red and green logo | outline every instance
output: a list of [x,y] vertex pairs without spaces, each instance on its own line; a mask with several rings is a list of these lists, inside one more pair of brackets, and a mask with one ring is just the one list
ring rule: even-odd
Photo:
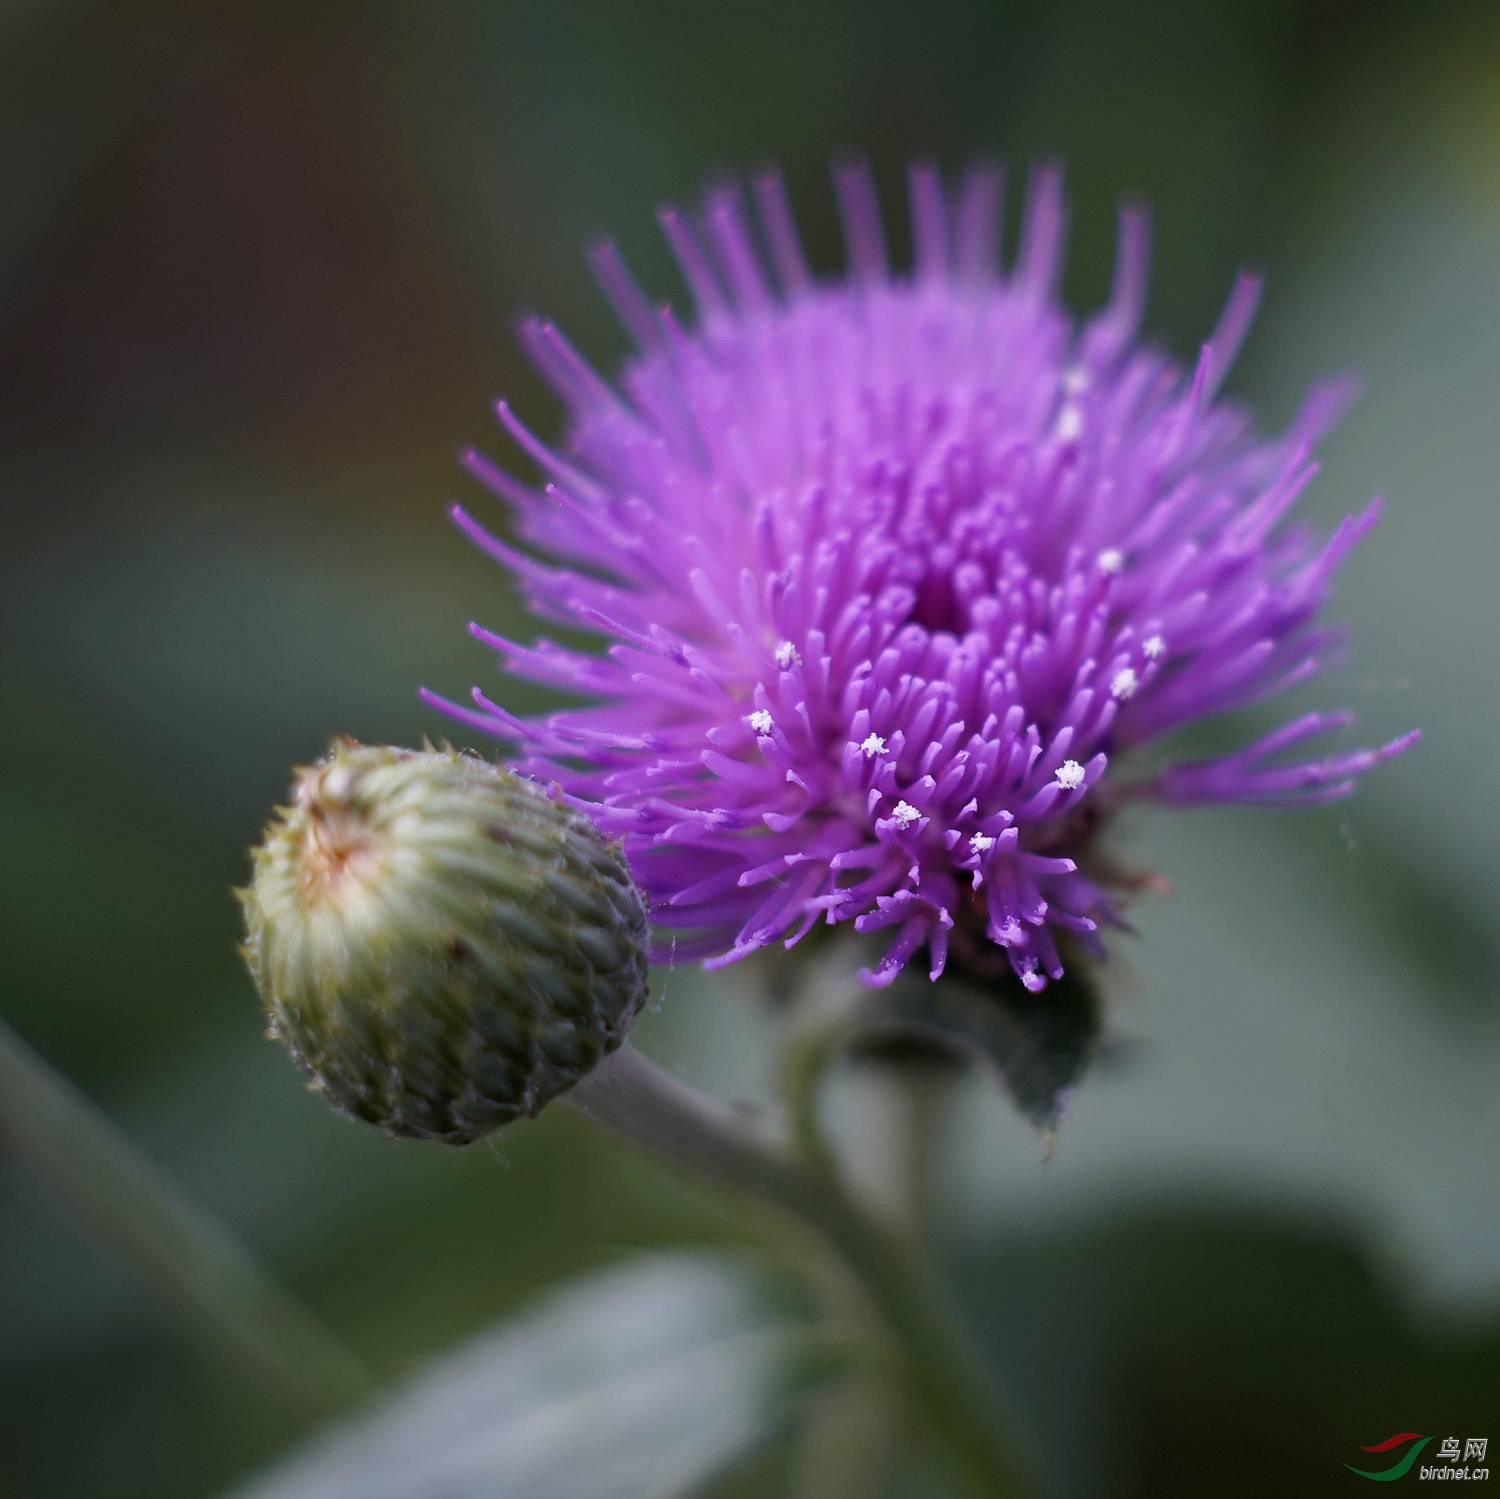
[[1363,1447],[1363,1451],[1380,1454],[1392,1452],[1408,1443],[1414,1443],[1391,1467],[1374,1471],[1364,1470],[1345,1464],[1348,1469],[1360,1476],[1377,1481],[1393,1481],[1406,1475],[1413,1466],[1421,1452],[1433,1438],[1424,1437],[1417,1433],[1409,1432],[1395,1435],[1376,1445]]

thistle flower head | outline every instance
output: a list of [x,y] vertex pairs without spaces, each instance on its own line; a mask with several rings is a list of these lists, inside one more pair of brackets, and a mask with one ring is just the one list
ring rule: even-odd
[[247,925],[246,957],[268,1013],[270,1028],[336,1109],[396,1134],[466,1144],[519,1117],[533,1115],[619,1045],[646,996],[647,928],[644,906],[622,857],[585,818],[513,773],[451,750],[420,752],[341,741],[324,760],[299,773],[290,807],[281,809],[254,857],[254,880],[241,894]]
[[[535,491],[474,454],[468,468],[511,505],[530,552],[508,546],[459,509],[458,525],[517,575],[540,615],[608,639],[602,659],[541,640],[529,646],[474,628],[515,674],[591,698],[594,705],[523,721],[476,689],[473,707],[441,704],[466,723],[518,744],[527,771],[558,780],[624,847],[662,925],[687,931],[684,950],[723,964],[824,922],[890,930],[893,941],[867,980],[886,983],[921,949],[937,977],[955,940],[979,966],[1001,950],[1028,989],[1061,975],[1060,935],[1098,952],[1100,927],[1119,919],[1106,867],[1090,862],[1091,839],[1119,790],[1121,758],[1185,723],[1277,695],[1320,669],[1338,642],[1315,622],[1338,565],[1377,519],[1374,505],[1320,542],[1285,518],[1314,473],[1311,450],[1345,402],[1340,386],[1315,387],[1287,434],[1267,441],[1218,391],[1254,314],[1259,283],[1245,275],[1190,372],[1135,340],[1146,291],[1148,224],[1141,210],[1123,212],[1113,293],[1103,312],[1077,325],[1056,301],[1066,215],[1057,171],[1034,173],[1014,265],[999,264],[1001,176],[979,168],[950,199],[932,168],[910,172],[915,268],[891,274],[871,178],[858,166],[835,174],[850,269],[825,284],[810,275],[779,179],[754,181],[755,222],[736,188],[713,190],[696,219],[669,210],[661,220],[696,305],[691,327],[649,305],[607,243],[591,254],[601,283],[639,347],[614,385],[597,375],[550,324],[526,324],[525,346],[570,411],[563,448],[547,448],[501,403],[499,419],[547,480]],[[1346,795],[1361,772],[1412,742],[1308,756],[1308,742],[1345,724],[1345,716],[1309,714],[1225,758],[1149,771],[1131,787],[1174,802],[1312,803]]]

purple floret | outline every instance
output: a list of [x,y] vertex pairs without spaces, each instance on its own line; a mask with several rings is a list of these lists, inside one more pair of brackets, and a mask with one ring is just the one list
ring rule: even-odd
[[[1062,975],[1058,936],[1100,955],[1099,926],[1119,922],[1108,864],[1091,856],[1092,837],[1118,794],[1109,766],[1165,731],[1278,694],[1323,667],[1339,638],[1314,623],[1339,563],[1377,520],[1374,503],[1321,544],[1284,519],[1315,472],[1310,451],[1346,403],[1342,386],[1315,387],[1287,435],[1264,442],[1238,407],[1215,398],[1256,309],[1258,281],[1242,275],[1191,376],[1135,339],[1146,296],[1149,224],[1138,208],[1123,211],[1113,295],[1101,313],[1077,327],[1055,297],[1067,220],[1058,171],[1034,173],[1015,265],[999,265],[1001,175],[974,169],[951,201],[931,167],[910,176],[916,266],[909,277],[890,274],[873,184],[862,166],[835,174],[850,266],[846,280],[819,283],[808,270],[779,177],[754,181],[758,233],[737,190],[711,192],[698,221],[670,211],[661,220],[696,304],[693,328],[650,306],[609,244],[591,254],[604,289],[639,346],[616,387],[597,375],[550,324],[526,324],[524,344],[571,414],[563,451],[548,449],[501,403],[499,420],[549,481],[540,493],[472,454],[468,469],[513,506],[520,534],[552,564],[505,544],[456,507],[459,527],[518,576],[538,614],[609,638],[604,658],[541,641],[527,647],[473,627],[517,675],[596,700],[598,705],[522,721],[474,690],[475,709],[430,698],[459,720],[521,746],[523,772],[557,781],[624,845],[659,925],[687,933],[679,950],[724,965],[774,941],[796,942],[819,920],[894,934],[869,983],[887,983],[923,948],[936,978],[954,940],[978,967],[1001,948],[1028,989]],[[1416,740],[1287,763],[1285,753],[1347,720],[1312,714],[1219,761],[1172,765],[1128,788],[1175,802],[1319,803],[1347,794],[1360,773]]]

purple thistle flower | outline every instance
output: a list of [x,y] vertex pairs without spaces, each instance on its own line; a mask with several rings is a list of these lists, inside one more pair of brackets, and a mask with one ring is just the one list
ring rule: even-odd
[[505,544],[456,507],[459,527],[519,577],[539,615],[609,637],[606,659],[540,641],[529,647],[472,627],[517,674],[599,702],[525,722],[474,690],[474,710],[427,696],[459,720],[524,746],[523,772],[555,780],[624,845],[660,925],[690,932],[683,950],[721,966],[779,939],[791,946],[821,920],[895,935],[867,982],[885,984],[924,946],[936,979],[952,942],[983,972],[1003,950],[1028,990],[1062,975],[1059,936],[1101,956],[1100,925],[1117,923],[1119,877],[1090,845],[1121,790],[1177,802],[1316,803],[1347,795],[1359,774],[1416,740],[1286,762],[1284,753],[1348,722],[1346,714],[1309,714],[1224,759],[1168,767],[1120,788],[1106,772],[1128,752],[1189,721],[1243,707],[1298,684],[1324,665],[1340,637],[1314,623],[1338,565],[1378,518],[1375,503],[1321,544],[1283,519],[1316,471],[1309,454],[1348,399],[1343,385],[1315,387],[1286,436],[1261,441],[1242,410],[1215,397],[1253,317],[1260,283],[1242,275],[1191,376],[1135,338],[1146,295],[1149,225],[1141,209],[1123,210],[1113,293],[1104,311],[1077,327],[1055,298],[1067,219],[1058,170],[1033,173],[1016,264],[999,266],[1002,175],[973,169],[951,202],[932,167],[910,171],[916,268],[908,278],[890,274],[873,182],[863,165],[835,173],[850,268],[846,280],[820,284],[809,274],[780,178],[754,180],[759,236],[737,189],[711,191],[698,221],[670,210],[660,220],[695,300],[695,328],[650,306],[608,243],[590,254],[600,283],[639,347],[613,387],[548,323],[525,324],[524,346],[571,413],[564,452],[548,449],[501,403],[500,422],[550,481],[538,493],[472,453],[467,468],[514,507],[522,535],[555,566]]

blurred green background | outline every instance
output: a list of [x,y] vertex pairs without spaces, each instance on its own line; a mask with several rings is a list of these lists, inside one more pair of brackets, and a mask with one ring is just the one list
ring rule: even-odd
[[[1025,1415],[1033,1448],[1066,1496],[1331,1495],[1362,1487],[1342,1465],[1396,1430],[1500,1438],[1500,671],[1500,11],[1441,0],[929,0],[928,5],[331,0],[9,0],[0,10],[0,1013],[183,1178],[383,1374],[396,1374],[569,1274],[651,1245],[740,1239],[746,1229],[723,1205],[550,1114],[487,1151],[394,1146],[330,1116],[262,1037],[229,891],[288,772],[338,732],[407,743],[446,727],[414,700],[419,681],[455,694],[494,671],[464,624],[525,630],[504,578],[450,531],[443,504],[472,494],[452,458],[470,440],[508,458],[486,406],[502,390],[546,433],[559,417],[509,337],[517,310],[544,309],[607,368],[625,349],[581,262],[583,238],[608,227],[655,296],[680,298],[650,212],[720,170],[779,160],[818,265],[840,264],[827,160],[848,147],[869,153],[902,257],[900,180],[909,155],[1003,154],[1017,178],[1037,154],[1066,159],[1074,216],[1067,298],[1087,310],[1106,294],[1117,199],[1143,196],[1156,212],[1151,335],[1191,356],[1243,260],[1269,271],[1268,303],[1234,386],[1277,425],[1315,375],[1352,367],[1367,385],[1307,503],[1322,526],[1381,491],[1387,518],[1347,569],[1335,611],[1356,629],[1351,667],[1309,700],[1352,703],[1370,740],[1422,725],[1427,739],[1339,809],[1300,816],[1191,813],[1122,828],[1127,848],[1171,877],[1177,894],[1138,907],[1142,941],[1119,943],[1109,1049],[1065,1121],[1054,1161],[985,1084],[964,1091],[944,1167],[942,1219],[948,1262]],[[0,1145],[0,1499],[211,1496],[305,1433],[304,1414],[207,1342],[44,1177]],[[764,1091],[762,1035],[733,978],[674,971],[644,1029],[647,1049],[730,1100]],[[779,1493],[787,1455],[777,1448],[725,1480],[724,1494]],[[878,1149],[849,1076],[838,1113],[853,1154]]]

